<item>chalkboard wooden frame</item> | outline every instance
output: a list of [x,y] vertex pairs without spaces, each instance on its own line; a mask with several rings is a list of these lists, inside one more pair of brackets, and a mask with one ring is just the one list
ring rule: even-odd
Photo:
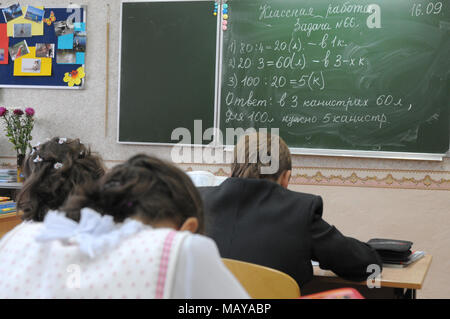
[[[336,149],[297,148],[290,147],[292,154],[306,155],[323,156],[353,157],[358,158],[374,158],[397,159],[419,160],[440,161],[449,153],[438,154],[432,153],[395,152],[383,151],[376,151]],[[214,128],[220,128],[221,91],[222,85],[222,64],[223,42],[223,33],[220,22],[222,19],[222,4],[219,2],[219,13],[217,21],[217,32],[216,45],[217,49],[216,54],[216,73],[215,98],[214,121]],[[120,105],[120,88],[119,91],[119,104],[118,127],[118,135],[117,142],[123,144],[146,145],[167,145],[165,146],[182,145],[177,143],[154,143],[126,141],[120,141],[119,137]],[[143,2],[164,2],[166,1],[152,0],[148,1],[142,0],[122,0],[121,15],[121,25],[122,23],[122,11],[124,3]],[[233,148],[229,145],[220,145],[214,144],[210,145],[188,144],[190,146],[223,147],[226,151]],[[178,0],[180,2],[207,1],[209,0]],[[122,34],[120,34],[120,46],[119,50],[121,50],[122,44]],[[120,73],[119,75],[119,89],[120,87]]]

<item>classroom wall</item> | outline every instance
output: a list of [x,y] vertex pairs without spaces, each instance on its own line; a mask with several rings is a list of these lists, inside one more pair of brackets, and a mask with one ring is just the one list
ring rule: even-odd
[[[410,240],[414,242],[414,248],[422,249],[433,255],[433,262],[423,290],[418,293],[418,298],[450,298],[450,251],[448,247],[450,240],[450,157],[440,162],[370,159],[309,156],[293,156],[294,176],[291,186],[293,190],[323,195],[325,219],[336,226],[345,234],[364,240],[376,237],[384,237]],[[120,0],[84,0],[76,3],[88,5],[87,18],[86,86],[84,90],[76,91],[64,90],[0,89],[0,106],[13,107],[35,107],[37,120],[33,135],[35,143],[54,136],[79,137],[83,142],[91,145],[92,149],[100,153],[110,167],[139,152],[151,154],[170,160],[170,148],[161,146],[142,146],[117,144],[117,115]],[[15,164],[15,153],[3,133],[0,137],[0,165],[6,166]],[[226,175],[230,171],[227,165],[182,164],[184,170],[208,170],[219,175]],[[110,5],[110,24],[109,87],[106,82],[106,38],[107,4]],[[70,1],[54,0],[29,1],[21,0],[21,5],[41,4],[47,7],[68,5]],[[2,8],[18,1],[2,1]],[[109,103],[105,105],[107,92],[109,96]]]

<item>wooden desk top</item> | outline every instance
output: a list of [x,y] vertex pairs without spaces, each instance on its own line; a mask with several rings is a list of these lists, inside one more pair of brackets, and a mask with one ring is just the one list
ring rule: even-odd
[[[381,278],[381,287],[416,289],[421,289],[432,260],[432,255],[425,255],[424,257],[405,268],[393,268],[383,267]],[[315,277],[321,280],[329,282],[342,283],[348,283],[367,286],[366,281],[358,283],[350,282],[336,276],[333,272],[321,269],[317,266],[313,267]]]
[[0,214],[0,238],[4,236],[4,235],[15,227],[22,222],[22,221],[21,217],[22,213],[17,214],[15,211],[14,213],[2,214]]

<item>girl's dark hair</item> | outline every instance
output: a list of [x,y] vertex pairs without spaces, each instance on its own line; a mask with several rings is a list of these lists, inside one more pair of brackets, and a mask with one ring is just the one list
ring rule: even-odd
[[198,232],[202,234],[204,230],[203,209],[202,201],[198,191],[187,174],[173,165],[161,160],[143,154],[139,154],[131,158],[124,163],[116,166],[109,171],[96,183],[77,188],[77,192],[72,195],[62,209],[69,218],[79,221],[81,208],[89,207],[104,215],[111,215],[116,222],[121,222],[130,217],[137,217],[149,224],[162,221],[173,221],[179,228],[190,217],[196,217],[199,223]]
[[79,139],[69,139],[56,137],[41,145],[33,147],[33,150],[26,158],[23,165],[23,170],[25,181],[23,186],[17,197],[17,209],[23,212],[22,220],[44,221],[43,220],[47,211],[58,209],[65,201],[76,186],[96,180],[102,176],[105,171],[101,158],[97,155],[93,154],[88,147],[80,143]]

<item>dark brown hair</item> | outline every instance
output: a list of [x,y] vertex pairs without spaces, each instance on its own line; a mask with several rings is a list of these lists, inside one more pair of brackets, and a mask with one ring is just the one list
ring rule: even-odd
[[131,158],[124,163],[113,168],[102,177],[99,181],[88,186],[78,188],[77,192],[72,195],[61,209],[70,218],[79,221],[81,209],[85,207],[91,208],[104,215],[111,215],[116,222],[121,222],[130,217],[137,217],[146,223],[150,224],[162,221],[171,221],[180,227],[190,217],[196,217],[199,223],[198,232],[202,234],[204,230],[203,211],[203,205],[199,193],[189,177],[181,170],[173,165],[159,159],[142,154],[139,154]]
[[[283,172],[288,171],[292,169],[291,155],[288,147],[282,138],[276,135],[268,134],[260,132],[257,132],[244,135],[239,139],[235,147],[234,154],[234,159],[231,170],[231,177],[263,179],[268,179],[276,182]],[[277,172],[270,174],[261,174],[261,168],[265,166],[270,166],[274,160],[279,163]],[[272,154],[272,143],[279,143],[278,154]],[[265,164],[261,159],[261,154],[265,155],[270,159],[270,163]]]
[[43,221],[47,211],[58,209],[65,201],[71,192],[74,190],[75,186],[94,181],[102,176],[105,171],[101,158],[97,155],[93,154],[88,147],[80,143],[79,139],[69,139],[56,137],[41,145],[33,147],[33,151],[27,156],[24,162],[23,169],[25,180],[24,184],[17,198],[17,204],[18,210],[23,211],[23,220]]

